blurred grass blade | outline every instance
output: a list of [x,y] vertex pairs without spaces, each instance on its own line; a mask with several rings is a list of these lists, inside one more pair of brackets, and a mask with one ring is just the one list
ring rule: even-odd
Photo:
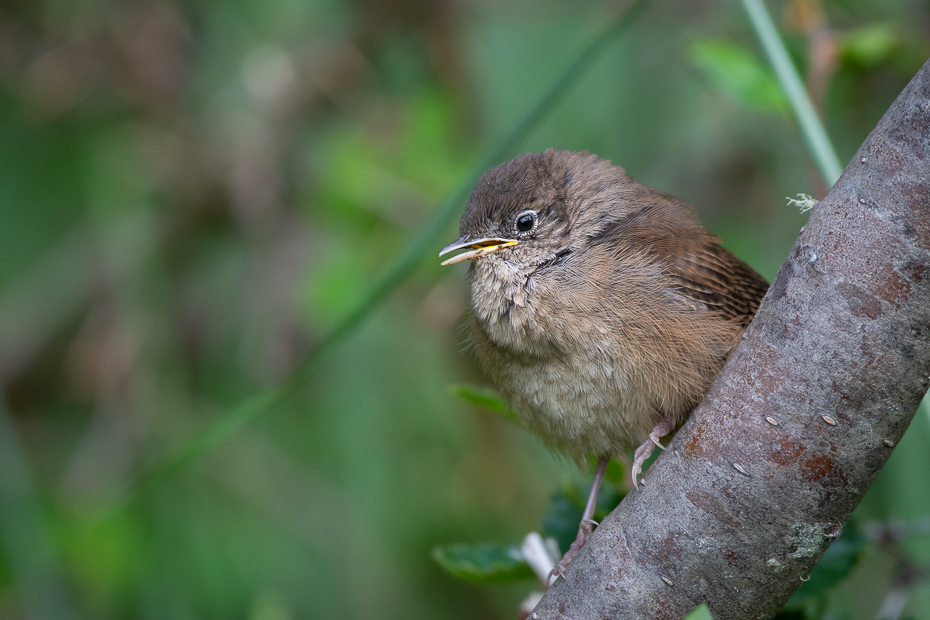
[[147,490],[224,441],[247,423],[261,415],[293,394],[304,385],[323,359],[343,342],[368,315],[404,280],[414,271],[422,258],[440,247],[441,235],[456,217],[480,174],[498,163],[518,145],[580,78],[606,44],[632,24],[642,13],[651,0],[636,0],[580,53],[504,136],[488,150],[459,186],[441,206],[432,218],[353,308],[316,346],[298,369],[277,387],[260,392],[239,405],[214,424],[191,439],[172,455],[154,466],[117,499],[116,511],[131,503]]
[[72,610],[70,597],[58,570],[53,545],[26,456],[18,439],[17,430],[10,419],[2,396],[0,396],[0,549],[11,574],[14,585],[22,596],[30,617],[46,620],[69,620],[76,617]]
[[829,188],[838,180],[843,168],[820,120],[816,113],[798,73],[794,66],[762,0],[742,0],[743,5],[748,14],[754,29],[772,65],[799,122],[807,144],[823,179]]

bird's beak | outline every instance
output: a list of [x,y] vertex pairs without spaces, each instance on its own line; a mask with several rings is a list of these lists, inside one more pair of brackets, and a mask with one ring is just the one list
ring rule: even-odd
[[450,252],[466,248],[472,248],[471,251],[465,252],[452,257],[442,262],[441,265],[449,265],[463,261],[472,259],[487,255],[506,247],[514,246],[518,244],[518,240],[514,239],[494,238],[485,238],[470,240],[470,235],[465,235],[456,241],[443,248],[439,254],[440,257]]

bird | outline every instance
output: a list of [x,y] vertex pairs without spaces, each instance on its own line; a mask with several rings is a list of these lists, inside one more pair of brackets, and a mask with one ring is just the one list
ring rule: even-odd
[[595,501],[610,457],[634,449],[632,480],[635,488],[647,457],[681,424],[700,401],[747,327],[768,287],[766,280],[729,250],[699,223],[695,210],[683,200],[634,181],[622,167],[589,152],[553,148],[541,153],[529,153],[485,171],[474,187],[459,225],[460,238],[442,249],[439,257],[455,252],[443,265],[470,261],[467,278],[470,289],[469,342],[481,367],[521,422],[549,448],[584,467],[596,457],[594,478],[577,537],[552,573],[561,575],[593,530]]

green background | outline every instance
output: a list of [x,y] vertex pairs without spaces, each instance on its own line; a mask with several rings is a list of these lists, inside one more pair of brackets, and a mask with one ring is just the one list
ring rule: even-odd
[[[463,345],[464,267],[440,268],[435,253],[458,235],[452,223],[438,236],[413,273],[325,359],[297,393],[114,512],[123,489],[253,394],[282,382],[378,279],[486,153],[622,7],[616,2],[361,0],[110,1],[6,0],[0,11],[0,618],[248,618],[512,618],[534,581],[479,586],[454,579],[429,557],[438,544],[517,541],[540,525],[554,492],[585,477],[518,428],[450,393],[453,384],[485,382]],[[554,147],[591,150],[625,167],[633,177],[693,203],[708,229],[771,280],[806,220],[784,197],[825,194],[793,117],[738,2],[656,0],[634,26],[604,48],[528,136],[503,157]],[[768,4],[844,164],[930,53],[930,7],[918,0],[793,0]],[[809,617],[871,618],[900,591],[907,617],[930,618],[930,589],[921,567],[929,561],[930,441],[927,412],[922,410],[856,515],[871,541],[847,580],[808,607]],[[877,540],[877,522],[904,518],[913,531]]]

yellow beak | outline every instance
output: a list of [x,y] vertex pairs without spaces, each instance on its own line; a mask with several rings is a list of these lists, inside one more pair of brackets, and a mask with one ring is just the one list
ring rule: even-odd
[[518,240],[514,239],[492,238],[484,238],[473,240],[469,240],[469,235],[465,236],[443,248],[439,254],[440,257],[447,253],[466,248],[472,248],[471,251],[465,252],[452,257],[442,262],[441,265],[449,265],[463,261],[472,259],[487,255],[506,247],[514,246],[518,244]]

